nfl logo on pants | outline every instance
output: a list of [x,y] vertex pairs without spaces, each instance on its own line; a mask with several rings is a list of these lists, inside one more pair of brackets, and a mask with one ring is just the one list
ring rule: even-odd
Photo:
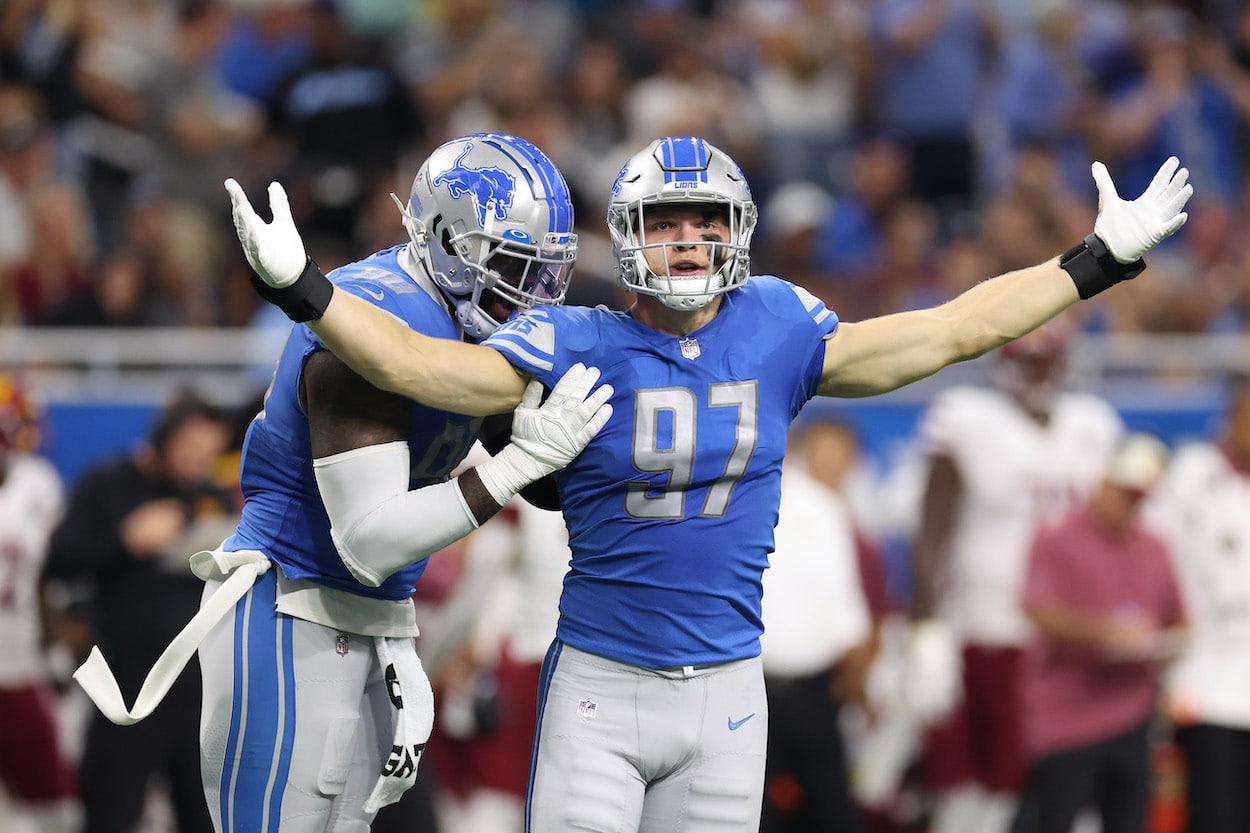
[[581,699],[578,704],[577,711],[577,715],[584,720],[592,719],[596,716],[597,704],[589,699]]

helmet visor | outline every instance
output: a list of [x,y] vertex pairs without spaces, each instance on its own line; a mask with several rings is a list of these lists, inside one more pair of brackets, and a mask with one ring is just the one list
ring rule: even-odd
[[562,301],[567,290],[572,264],[547,262],[528,255],[500,251],[486,262],[486,271],[497,276],[496,282],[490,287],[518,304],[526,307],[541,304],[556,304]]
[[561,303],[566,295],[576,255],[576,241],[574,235],[567,235],[558,242],[546,240],[542,246],[531,246],[478,234],[482,252],[477,268],[483,285],[518,309],[527,309],[536,305]]

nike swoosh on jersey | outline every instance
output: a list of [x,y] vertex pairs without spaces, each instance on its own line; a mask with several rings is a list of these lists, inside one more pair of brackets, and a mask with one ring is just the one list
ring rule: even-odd
[[379,301],[383,300],[385,296],[383,292],[361,287],[363,291],[371,297]]
[[753,712],[741,719],[736,721],[731,718],[728,718],[728,727],[730,731],[735,731],[748,721],[755,716]]

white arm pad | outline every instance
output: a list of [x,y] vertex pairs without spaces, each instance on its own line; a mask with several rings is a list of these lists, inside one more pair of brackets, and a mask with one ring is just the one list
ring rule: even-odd
[[331,536],[346,567],[362,583],[375,588],[393,573],[445,547],[477,528],[477,523],[454,480],[409,491],[409,444],[398,441],[355,449],[313,461],[314,472],[331,525]]

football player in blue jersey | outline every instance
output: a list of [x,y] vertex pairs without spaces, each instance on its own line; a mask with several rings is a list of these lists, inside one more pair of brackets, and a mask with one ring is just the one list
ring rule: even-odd
[[[376,813],[410,786],[433,719],[433,695],[413,645],[417,630],[411,596],[431,554],[470,532],[516,494],[572,459],[610,416],[606,384],[591,394],[598,372],[580,365],[560,374],[544,404],[540,382],[529,384],[495,457],[449,480],[479,434],[480,418],[421,404],[370,384],[336,357],[308,327],[297,324],[289,336],[261,411],[247,430],[240,473],[245,505],[237,529],[216,552],[193,556],[193,567],[207,582],[201,611],[231,612],[209,630],[198,650],[203,671],[201,753],[204,788],[215,827],[223,833],[366,831]],[[576,253],[573,212],[565,182],[547,157],[529,142],[496,133],[458,138],[436,149],[419,170],[401,212],[411,240],[330,272],[336,292],[356,296],[390,322],[440,341],[480,341],[518,309],[562,301]],[[284,194],[273,190],[270,204],[279,223],[292,223]]]
[[479,415],[514,409],[531,378],[549,385],[576,364],[596,365],[613,388],[614,415],[574,461],[554,474],[573,555],[564,584],[557,635],[545,664],[526,825],[534,833],[573,831],[756,831],[760,818],[767,729],[766,703],[760,662],[761,578],[772,550],[787,429],[805,402],[815,395],[858,397],[889,391],[1007,343],[1077,302],[1142,271],[1141,255],[1184,224],[1188,173],[1170,158],[1145,194],[1133,201],[1120,200],[1103,165],[1093,166],[1102,203],[1093,234],[1069,251],[1044,263],[987,280],[940,307],[845,323],[801,287],[772,276],[749,276],[749,246],[757,211],[739,167],[724,153],[697,137],[668,137],[654,142],[627,161],[613,187],[607,218],[622,281],[638,298],[629,311],[540,306],[515,317],[477,346],[427,338],[394,322],[322,279],[285,216],[264,224],[240,192],[233,191],[236,227],[247,258],[266,284],[266,296],[309,325],[333,351],[375,384],[437,407]]

